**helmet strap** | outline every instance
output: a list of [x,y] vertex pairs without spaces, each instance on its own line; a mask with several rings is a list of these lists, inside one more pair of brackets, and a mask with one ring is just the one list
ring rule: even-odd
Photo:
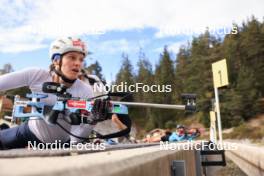
[[72,80],[67,78],[62,72],[55,69],[54,68],[54,72],[60,77],[61,77],[62,80],[67,83],[72,84],[76,81],[76,79]]
[[61,70],[62,62],[63,55],[57,55],[57,59],[56,57],[55,59],[59,60],[59,69],[58,71],[55,67],[53,70],[59,77],[61,77],[62,80],[67,83],[72,84],[76,81],[76,79],[72,80],[67,78],[62,72]]

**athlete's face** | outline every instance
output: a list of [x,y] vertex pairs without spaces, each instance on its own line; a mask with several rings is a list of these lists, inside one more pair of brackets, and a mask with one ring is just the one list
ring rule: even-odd
[[82,68],[84,63],[84,55],[82,53],[78,52],[69,52],[65,54],[64,54],[62,58],[62,62],[61,69],[62,72],[67,78],[72,80],[77,79]]

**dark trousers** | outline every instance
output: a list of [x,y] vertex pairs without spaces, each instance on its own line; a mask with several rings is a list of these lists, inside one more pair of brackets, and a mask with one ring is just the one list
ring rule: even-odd
[[35,140],[37,144],[42,142],[30,131],[28,124],[28,122],[26,122],[18,126],[3,130],[0,131],[0,149],[7,149],[20,148],[24,148],[29,145],[28,144],[29,140],[30,141],[33,143]]

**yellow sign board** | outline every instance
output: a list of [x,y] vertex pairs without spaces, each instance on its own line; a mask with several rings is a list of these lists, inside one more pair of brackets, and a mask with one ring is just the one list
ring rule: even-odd
[[228,80],[228,76],[227,69],[226,59],[222,59],[224,60],[221,60],[212,64],[213,78],[214,83],[214,87],[220,88],[219,87],[227,86],[229,84]]
[[215,123],[216,119],[215,112],[214,111],[210,111],[210,120],[211,124]]

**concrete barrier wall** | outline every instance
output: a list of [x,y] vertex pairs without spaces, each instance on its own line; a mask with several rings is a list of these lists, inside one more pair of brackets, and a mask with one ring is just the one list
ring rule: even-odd
[[237,150],[232,150],[226,151],[226,153],[227,157],[233,161],[240,169],[248,175],[253,176],[263,176],[264,174],[264,146],[260,146],[248,144],[244,144],[231,142],[224,142],[228,145],[235,145],[237,148]]
[[148,175],[155,176],[171,176],[171,165],[173,160],[185,160],[186,171],[186,175],[191,176],[196,176],[195,159],[195,152],[193,151],[179,151],[175,152],[161,151],[156,151],[158,152],[146,154],[121,161],[119,163],[115,163],[115,164],[116,165],[112,167],[118,167],[123,166],[123,169],[119,168],[116,173],[113,173],[113,175],[120,175],[132,176],[139,175],[150,176]]
[[37,175],[41,176],[48,175],[50,176],[65,175],[79,176],[84,175],[103,176],[107,175],[112,176],[136,176],[140,175],[145,176],[171,176],[171,165],[173,160],[185,160],[186,164],[186,172],[187,176],[201,175],[196,172],[197,168],[196,159],[196,152],[194,151],[160,150],[159,146],[154,146],[152,147],[148,147],[133,149],[120,150],[86,154],[74,156],[56,157],[46,157],[26,158],[4,159],[0,159],[0,175],[8,176],[9,175]]

